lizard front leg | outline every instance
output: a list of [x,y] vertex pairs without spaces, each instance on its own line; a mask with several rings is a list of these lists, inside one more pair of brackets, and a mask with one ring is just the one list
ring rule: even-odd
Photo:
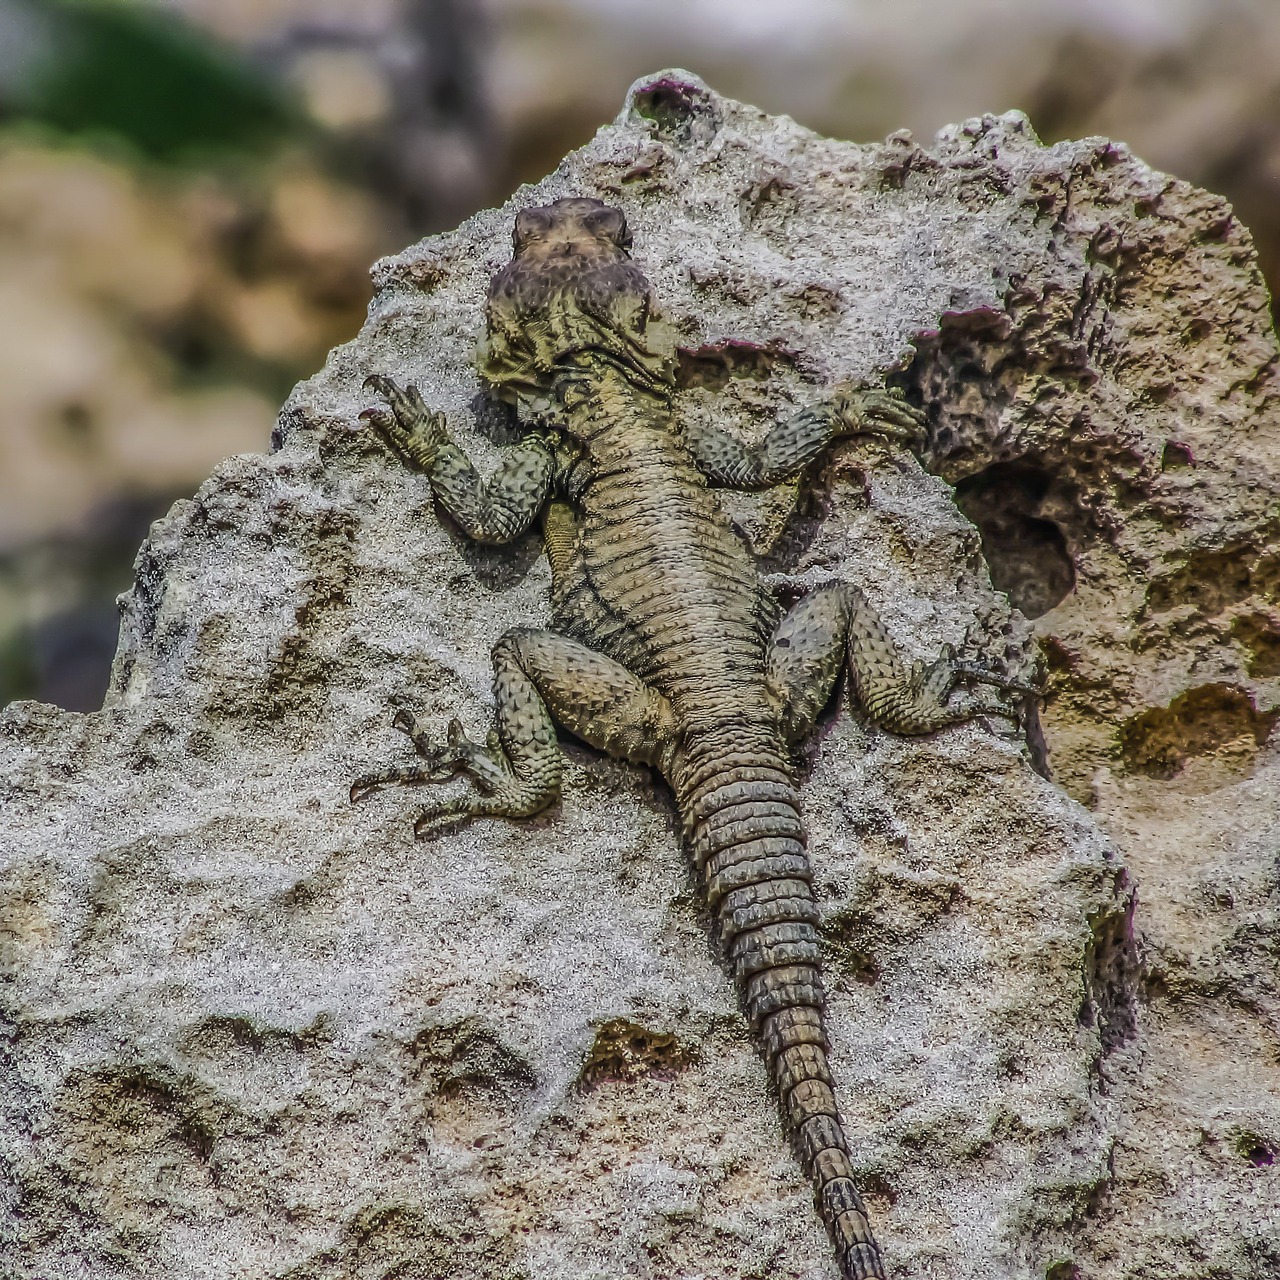
[[751,447],[731,433],[708,423],[686,426],[685,438],[698,467],[712,485],[748,491],[767,489],[797,475],[833,441],[854,435],[869,434],[910,442],[922,438],[924,416],[897,394],[881,389],[857,389],[848,385],[838,385],[826,399],[775,425],[759,444]]
[[836,583],[817,589],[800,601],[777,625],[768,656],[767,679],[782,712],[784,734],[793,742],[807,736],[830,697],[837,675],[847,662],[857,700],[870,719],[893,732],[910,735],[926,733],[985,714],[1019,721],[1017,710],[995,699],[977,698],[954,704],[948,698],[959,682],[981,683],[1024,696],[1036,691],[980,664],[955,661],[950,646],[945,646],[933,662],[904,664],[878,615],[860,590],[850,584]]
[[480,793],[442,800],[421,811],[414,832],[422,836],[434,819],[455,816],[531,817],[559,796],[563,763],[555,727],[558,723],[585,741],[617,758],[664,766],[675,748],[675,733],[670,704],[618,663],[577,642],[550,631],[515,629],[504,635],[493,650],[495,709],[494,726],[484,747],[467,739],[456,719],[450,724],[445,745],[437,747],[412,716],[400,711],[394,723],[411,737],[425,763],[362,776],[350,788],[353,802],[382,784],[441,782],[460,772],[470,776]]
[[472,538],[489,545],[510,542],[528,528],[545,504],[557,475],[556,451],[547,439],[533,433],[505,452],[503,464],[487,481],[479,476],[465,452],[450,439],[443,414],[428,409],[416,387],[401,388],[389,378],[373,374],[364,383],[384,397],[389,407],[369,409],[361,414],[405,461],[426,473],[437,498],[461,528]]

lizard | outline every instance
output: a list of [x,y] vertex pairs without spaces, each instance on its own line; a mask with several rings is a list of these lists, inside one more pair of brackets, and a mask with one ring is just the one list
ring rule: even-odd
[[463,796],[435,799],[414,822],[419,837],[442,819],[533,816],[559,798],[563,768],[556,726],[616,758],[652,767],[669,783],[743,1007],[765,1057],[787,1128],[846,1280],[885,1279],[883,1259],[857,1186],[830,1069],[815,897],[794,767],[794,750],[813,729],[843,670],[868,719],[897,734],[924,734],[986,713],[1018,719],[999,694],[950,699],[961,681],[1027,695],[1031,690],[985,666],[958,661],[948,647],[931,663],[905,663],[860,588],[840,580],[814,589],[784,613],[758,579],[751,552],[724,515],[713,487],[760,491],[797,476],[837,440],[862,434],[909,443],[922,436],[923,413],[889,390],[837,383],[819,403],[774,426],[754,448],[727,427],[677,422],[673,352],[648,281],[633,257],[624,212],[592,197],[571,197],[521,211],[515,218],[512,260],[490,280],[478,371],[493,393],[523,410],[524,431],[492,476],[483,478],[417,389],[375,374],[365,382],[384,402],[360,414],[404,461],[424,472],[438,501],[467,536],[487,544],[509,543],[539,520],[551,571],[550,628],[513,628],[493,648],[495,718],[485,744],[470,741],[455,718],[441,743],[403,706],[393,723],[411,738],[420,760],[355,779],[352,802],[389,783],[438,783],[462,773],[474,783]]

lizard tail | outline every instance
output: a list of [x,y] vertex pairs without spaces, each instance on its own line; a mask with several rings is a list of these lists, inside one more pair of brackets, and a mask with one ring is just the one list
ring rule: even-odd
[[722,943],[751,1024],[762,1044],[799,1161],[813,1184],[818,1210],[835,1246],[845,1280],[884,1280],[883,1262],[856,1185],[829,1069],[817,928],[818,914],[796,792],[785,763],[770,750],[744,752],[740,737],[731,755],[726,751],[721,765],[690,766],[680,787],[694,854],[719,922]]

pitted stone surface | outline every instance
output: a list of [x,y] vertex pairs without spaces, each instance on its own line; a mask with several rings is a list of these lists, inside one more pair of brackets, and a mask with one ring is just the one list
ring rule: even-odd
[[1158,174],[1102,139],[1042,148],[1018,115],[970,121],[923,147],[902,136],[873,147],[834,142],[716,95],[684,72],[640,82],[618,121],[509,203],[379,264],[368,325],[286,404],[271,454],[234,457],[157,525],[139,557],[107,707],[88,716],[17,703],[0,715],[0,961],[4,966],[0,1271],[24,1278],[480,1278],[834,1276],[833,1264],[709,934],[667,798],[645,774],[574,749],[563,804],[529,823],[479,823],[414,843],[412,792],[347,803],[350,779],[407,751],[389,723],[391,702],[484,732],[491,642],[511,624],[541,621],[548,574],[534,544],[478,550],[440,522],[424,483],[353,427],[374,371],[415,383],[482,459],[511,427],[478,400],[474,355],[486,279],[506,259],[514,210],[572,193],[624,207],[642,264],[687,347],[683,414],[716,414],[753,435],[836,380],[890,369],[931,413],[930,472],[901,451],[849,445],[798,499],[741,500],[733,509],[783,592],[840,575],[862,584],[912,657],[977,630],[1018,661],[1034,629],[1044,643],[1052,690],[1043,715],[1049,762],[1070,794],[1035,774],[1018,744],[979,724],[908,742],[840,718],[820,733],[804,794],[826,938],[836,1074],[891,1275],[916,1279],[1270,1277],[1280,1269],[1280,1109],[1275,846],[1280,772],[1276,759],[1277,353],[1248,239],[1223,202]]

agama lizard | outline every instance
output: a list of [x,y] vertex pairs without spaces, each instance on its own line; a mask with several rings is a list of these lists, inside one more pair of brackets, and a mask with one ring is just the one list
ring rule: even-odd
[[617,758],[655,767],[671,786],[748,1017],[765,1054],[795,1147],[847,1280],[885,1276],[881,1256],[856,1185],[829,1070],[816,905],[791,751],[811,730],[846,664],[857,700],[868,718],[894,732],[920,735],[983,713],[1011,715],[1000,699],[947,700],[961,678],[1025,693],[1021,686],[984,667],[958,663],[947,649],[930,665],[905,666],[858,587],[840,582],[816,589],[782,616],[709,487],[763,490],[798,474],[834,440],[865,433],[908,441],[920,436],[921,413],[885,390],[836,387],[824,402],[773,428],[755,449],[718,427],[678,425],[673,415],[674,373],[647,279],[629,257],[630,240],[623,212],[594,199],[572,198],[518,213],[512,261],[491,279],[480,373],[499,396],[523,406],[530,425],[494,475],[484,481],[416,390],[375,375],[366,382],[390,405],[363,414],[401,457],[424,472],[443,507],[469,536],[485,543],[509,543],[541,516],[552,576],[552,630],[512,629],[494,647],[496,722],[486,745],[470,742],[455,719],[442,746],[403,709],[394,722],[411,737],[423,762],[361,777],[352,787],[353,801],[383,782],[435,783],[464,772],[477,791],[429,805],[416,822],[419,835],[440,816],[532,816],[558,798],[563,770],[556,725]]

